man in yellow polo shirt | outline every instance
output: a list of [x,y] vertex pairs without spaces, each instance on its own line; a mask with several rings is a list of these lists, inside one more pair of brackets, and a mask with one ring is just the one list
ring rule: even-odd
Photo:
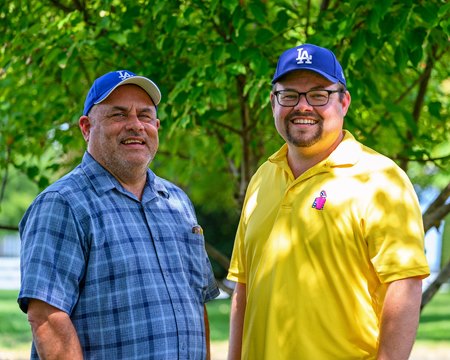
[[416,194],[407,176],[394,162],[359,143],[348,131],[343,130],[343,122],[351,101],[341,66],[330,50],[308,43],[285,51],[280,57],[272,83],[271,101],[276,129],[286,143],[261,166],[249,184],[236,237],[228,279],[237,282],[232,300],[229,359],[268,360],[408,359],[415,338],[419,317],[422,279],[430,274],[424,251],[422,218]]

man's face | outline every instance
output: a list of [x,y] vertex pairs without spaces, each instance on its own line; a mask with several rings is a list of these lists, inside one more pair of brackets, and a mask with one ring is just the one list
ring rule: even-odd
[[88,144],[88,152],[102,165],[115,176],[119,178],[129,177],[135,173],[139,176],[143,175],[156,154],[158,147],[158,130],[160,122],[156,115],[156,109],[149,95],[142,89],[135,85],[123,85],[114,90],[104,101],[93,107],[88,116],[81,116],[80,121],[80,127]]
[[[328,104],[321,106],[312,106],[308,104],[304,95],[301,96],[298,105],[291,107],[284,107],[279,104],[273,93],[271,95],[271,99],[272,107],[276,129],[286,142],[290,148],[313,155],[325,152],[333,146],[342,133],[343,124],[343,120],[350,104],[350,95],[346,91],[341,102],[339,98],[341,94],[337,93],[330,94]],[[313,72],[304,70],[291,72],[275,85],[275,91],[286,90],[295,90],[298,92],[306,92],[312,90],[336,90],[340,87],[321,76]]]

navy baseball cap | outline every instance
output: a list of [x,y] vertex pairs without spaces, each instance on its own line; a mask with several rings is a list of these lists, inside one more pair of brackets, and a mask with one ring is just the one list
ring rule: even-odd
[[280,56],[272,82],[272,84],[276,83],[280,78],[289,73],[296,70],[309,70],[317,73],[334,83],[340,82],[346,87],[346,80],[341,66],[333,52],[328,49],[311,44],[304,44],[287,50]]
[[127,84],[133,84],[139,86],[148,93],[154,104],[156,107],[158,105],[161,99],[161,94],[159,89],[155,83],[146,77],[139,76],[127,70],[118,70],[103,75],[95,80],[87,95],[84,106],[83,115],[87,115],[93,106],[102,102],[119,86]]

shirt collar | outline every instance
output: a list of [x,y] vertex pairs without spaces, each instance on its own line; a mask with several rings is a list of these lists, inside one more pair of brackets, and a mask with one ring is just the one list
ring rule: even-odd
[[[121,192],[128,194],[118,180],[108,171],[102,166],[86,151],[82,160],[81,167],[88,179],[99,196],[112,189],[115,188]],[[147,171],[147,178],[146,187],[144,191],[144,196],[143,201],[149,201],[157,195],[163,196],[165,198],[169,198],[170,194],[161,179],[154,174],[149,168]]]
[[361,151],[361,144],[355,140],[354,136],[348,131],[344,129],[344,137],[340,144],[336,148],[329,156],[328,158],[324,160],[328,166],[332,167],[345,166],[351,166],[355,165],[358,161],[360,157]]
[[[360,157],[361,144],[355,140],[354,136],[348,130],[343,130],[344,134],[343,140],[329,156],[321,162],[315,166],[335,167],[342,166],[351,166],[357,163]],[[287,157],[288,147],[286,143],[275,153],[269,157],[269,161],[276,164],[284,169],[289,169],[289,166],[287,162]]]

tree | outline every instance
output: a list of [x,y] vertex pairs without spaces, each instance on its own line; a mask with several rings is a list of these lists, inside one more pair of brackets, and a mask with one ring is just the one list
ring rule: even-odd
[[[396,160],[408,173],[419,189],[434,185],[444,190],[449,182],[449,64],[450,5],[443,0],[366,2],[361,0],[338,1],[196,0],[171,1],[123,0],[55,0],[45,3],[35,0],[4,4],[0,11],[3,39],[0,67],[1,135],[0,169],[5,175],[11,166],[26,174],[42,188],[80,159],[84,147],[77,125],[85,95],[94,78],[107,71],[124,68],[149,76],[160,85],[164,99],[158,111],[162,122],[160,152],[152,166],[161,174],[178,182],[205,211],[228,210],[238,214],[249,179],[259,164],[282,143],[274,130],[269,102],[270,82],[279,54],[287,48],[305,42],[316,43],[333,49],[344,67],[353,103],[345,125],[359,140]],[[449,209],[441,206],[441,213],[434,213],[433,227],[440,223]],[[41,158],[50,152],[55,156],[43,164]]]

